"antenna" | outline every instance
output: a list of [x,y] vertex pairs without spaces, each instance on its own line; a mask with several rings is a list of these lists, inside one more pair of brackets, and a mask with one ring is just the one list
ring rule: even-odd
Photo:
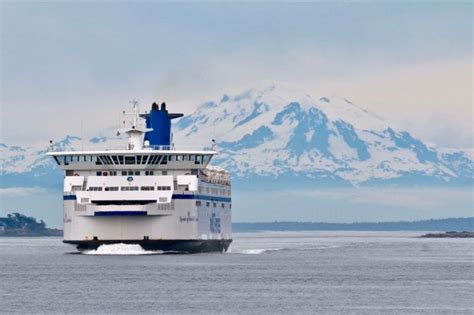
[[133,105],[134,112],[133,123],[133,128],[135,128],[137,127],[138,119],[138,101],[137,101],[134,99],[131,101],[128,102]]

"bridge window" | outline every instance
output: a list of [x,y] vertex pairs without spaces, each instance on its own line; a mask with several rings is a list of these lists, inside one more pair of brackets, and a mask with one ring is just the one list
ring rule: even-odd
[[125,156],[125,164],[129,164],[128,165],[132,164],[136,164],[136,156]]

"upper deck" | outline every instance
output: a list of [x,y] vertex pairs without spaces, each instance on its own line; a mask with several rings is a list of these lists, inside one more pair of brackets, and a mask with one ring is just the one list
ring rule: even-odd
[[52,156],[58,165],[64,170],[80,170],[127,169],[204,169],[211,159],[218,152],[211,150],[170,150],[168,149],[158,150],[151,148],[147,148],[142,150],[106,150],[74,151],[51,151],[46,154]]

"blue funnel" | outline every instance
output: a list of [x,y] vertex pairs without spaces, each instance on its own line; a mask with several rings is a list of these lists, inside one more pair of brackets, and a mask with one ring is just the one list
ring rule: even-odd
[[170,146],[171,134],[171,120],[177,118],[184,116],[180,113],[169,113],[166,109],[166,104],[164,103],[161,104],[161,108],[159,108],[157,104],[153,102],[152,108],[149,114],[141,115],[141,116],[146,118],[146,124],[147,128],[152,128],[153,130],[145,133],[145,141],[149,141],[150,146]]

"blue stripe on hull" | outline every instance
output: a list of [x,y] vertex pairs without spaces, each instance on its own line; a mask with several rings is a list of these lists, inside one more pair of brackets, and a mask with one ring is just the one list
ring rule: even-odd
[[173,194],[172,199],[192,199],[203,200],[214,201],[231,202],[231,198],[227,197],[222,197],[203,195],[194,195],[186,194],[188,195]]
[[[204,195],[178,194],[173,194],[171,199],[194,199],[201,200],[216,201],[227,202],[231,202],[231,198],[227,197],[221,197]],[[64,195],[62,200],[75,200],[77,199],[75,195]]]

